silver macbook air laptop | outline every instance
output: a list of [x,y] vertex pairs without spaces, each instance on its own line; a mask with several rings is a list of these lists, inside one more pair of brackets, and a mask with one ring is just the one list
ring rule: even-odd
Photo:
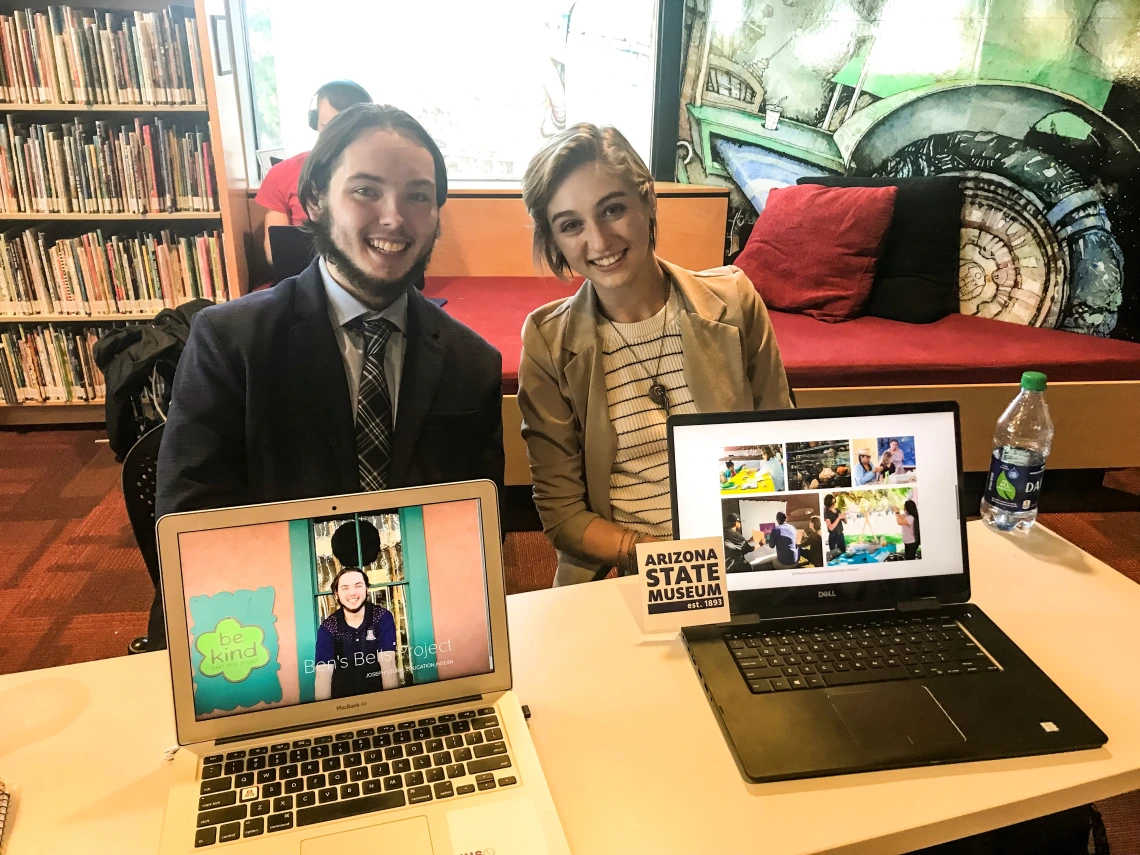
[[496,491],[492,483],[481,481],[164,516],[157,528],[178,740],[160,850],[164,855],[202,850],[317,855],[355,851],[448,855],[477,852],[516,855],[569,852],[519,701],[513,693]]

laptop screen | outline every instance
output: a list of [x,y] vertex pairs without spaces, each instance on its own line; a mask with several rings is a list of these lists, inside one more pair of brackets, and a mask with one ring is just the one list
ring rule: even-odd
[[330,516],[179,533],[178,543],[187,618],[196,721],[335,698],[402,690],[422,684],[490,673],[494,670],[480,500],[471,499]]
[[728,591],[755,591],[813,586],[828,594],[832,586],[964,573],[964,559],[959,507],[956,424],[953,411],[903,412],[886,415],[803,418],[790,411],[777,420],[756,420],[752,413],[735,422],[730,414],[720,423],[678,423],[672,425],[675,508],[674,526],[679,537],[724,536]]

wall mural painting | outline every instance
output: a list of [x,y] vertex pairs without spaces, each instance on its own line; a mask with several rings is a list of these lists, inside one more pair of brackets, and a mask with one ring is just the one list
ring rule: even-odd
[[725,255],[736,253],[772,189],[807,175],[906,176],[959,175],[963,185],[960,276],[961,312],[1025,324],[1140,341],[1140,10],[1136,0],[686,0],[685,57],[677,168],[679,182],[726,184],[733,188]]

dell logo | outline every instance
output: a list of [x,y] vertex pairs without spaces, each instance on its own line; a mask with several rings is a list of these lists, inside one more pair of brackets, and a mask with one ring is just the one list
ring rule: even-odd
[[835,597],[837,596],[835,590],[819,590],[818,593],[818,597],[822,598]]

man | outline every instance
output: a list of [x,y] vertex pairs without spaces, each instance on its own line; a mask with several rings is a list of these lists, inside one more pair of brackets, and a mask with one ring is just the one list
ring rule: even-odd
[[[272,226],[301,225],[308,221],[308,215],[298,198],[298,182],[308,152],[303,152],[276,164],[265,175],[254,201],[266,209],[264,221],[264,248],[267,261],[273,263],[268,229]],[[319,133],[338,113],[356,104],[372,102],[368,92],[352,81],[342,80],[323,84],[315,94],[309,112],[309,126]]]
[[809,527],[799,548],[800,554],[807,559],[813,567],[823,567],[822,522],[820,516],[812,516],[809,521]]
[[447,178],[442,153],[416,119],[393,107],[368,104],[351,107],[328,124],[305,163],[299,185],[320,257],[305,271],[270,288],[196,314],[178,370],[158,462],[156,514],[474,479],[490,479],[502,488],[504,469],[501,410],[501,355],[492,346],[423,297],[419,289],[439,228],[439,210],[446,200]]
[[396,645],[395,621],[391,612],[368,599],[369,578],[363,567],[374,563],[379,553],[380,541],[376,527],[365,521],[340,525],[330,539],[333,553],[342,566],[330,586],[339,608],[321,623],[317,632],[315,655],[315,700],[324,700],[374,692],[398,687],[399,681],[395,655]]
[[755,544],[750,538],[746,538],[742,532],[742,525],[739,515],[735,513],[730,513],[726,516],[724,529],[725,561],[725,572],[743,572],[751,569],[743,557],[756,548]]
[[767,545],[776,549],[776,569],[792,569],[799,563],[800,553],[797,545],[798,533],[796,528],[787,522],[787,515],[783,512],[777,512],[776,517],[776,525],[768,534],[766,540]]

